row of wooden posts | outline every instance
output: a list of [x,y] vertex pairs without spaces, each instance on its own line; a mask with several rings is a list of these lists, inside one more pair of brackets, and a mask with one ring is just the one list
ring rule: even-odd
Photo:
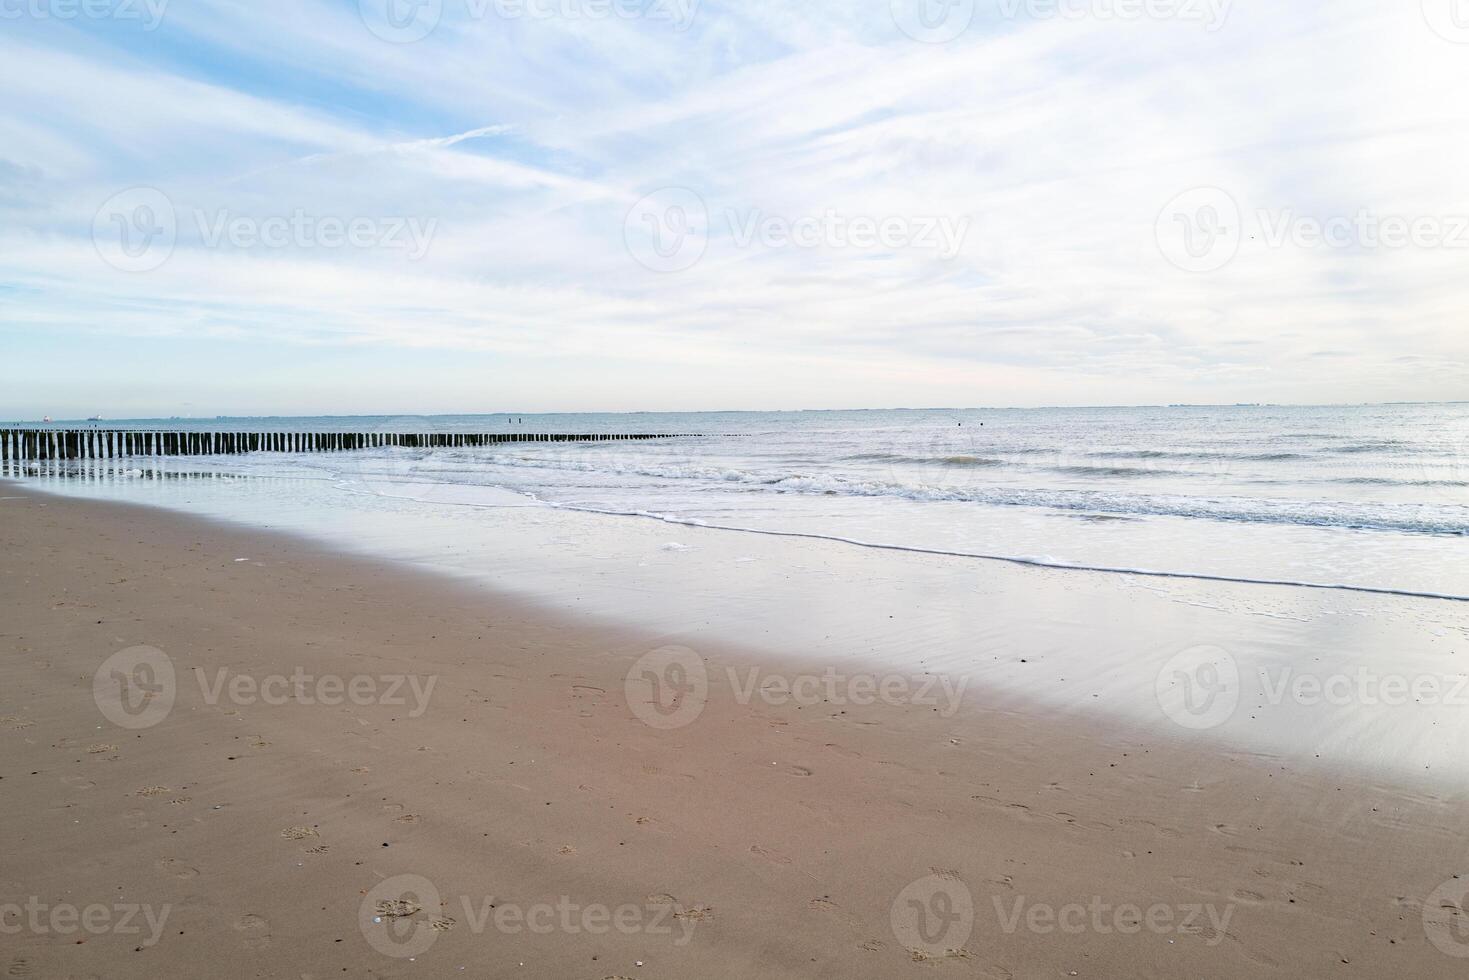
[[387,446],[412,447],[474,447],[508,443],[621,441],[675,438],[675,434],[642,434],[466,433],[444,432],[422,433],[369,432],[195,432],[180,431],[0,429],[0,460],[91,459],[228,454],[255,452],[327,452]]

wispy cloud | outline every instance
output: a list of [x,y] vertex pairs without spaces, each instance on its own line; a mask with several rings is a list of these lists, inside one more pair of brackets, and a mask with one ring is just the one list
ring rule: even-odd
[[[395,371],[397,350],[435,350],[486,359],[500,388],[530,407],[626,407],[698,407],[760,404],[746,393],[783,405],[1454,398],[1469,392],[1464,322],[1469,216],[1460,170],[1469,150],[1469,48],[1438,31],[1415,3],[1205,3],[1223,22],[1107,18],[1102,1],[1061,3],[1062,17],[1026,2],[978,4],[966,29],[941,44],[906,35],[887,4],[702,2],[685,22],[651,16],[652,4],[622,5],[637,16],[594,16],[576,0],[509,6],[444,0],[442,21],[413,44],[381,39],[353,2],[250,3],[202,0],[169,5],[156,31],[122,20],[9,22],[0,43],[0,327],[33,350],[68,351],[65,373],[5,361],[0,378],[21,403],[107,370],[76,339],[172,338],[193,379],[209,378],[208,342],[286,349],[354,348],[362,380]],[[1374,227],[1436,223],[1437,240],[1414,234],[1402,245],[1363,237],[1363,214]],[[97,236],[134,234],[146,271],[122,271]],[[466,408],[485,407],[469,382],[416,378]],[[140,210],[133,187],[154,188],[167,205]],[[392,247],[398,225],[422,237],[422,248]],[[1318,224],[1344,233],[1323,243],[1310,235]]]

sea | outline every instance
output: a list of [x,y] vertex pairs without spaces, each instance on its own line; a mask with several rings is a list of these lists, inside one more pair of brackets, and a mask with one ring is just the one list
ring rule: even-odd
[[179,503],[155,488],[190,477],[207,477],[243,498],[253,491],[319,508],[366,495],[403,508],[440,510],[519,505],[725,530],[728,534],[823,538],[863,547],[1095,570],[1122,575],[1231,580],[1469,600],[1469,403],[1290,407],[1270,405],[1076,408],[911,409],[843,411],[157,419],[53,423],[58,428],[102,427],[153,430],[330,432],[665,433],[679,437],[649,441],[517,442],[474,448],[375,448],[361,451],[12,464],[0,471],[62,489],[146,502]]

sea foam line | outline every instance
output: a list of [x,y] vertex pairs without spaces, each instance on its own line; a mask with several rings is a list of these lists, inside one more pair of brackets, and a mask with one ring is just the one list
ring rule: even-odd
[[[840,543],[867,549],[1001,562],[1028,567],[1142,577],[1309,589],[1462,602],[1469,602],[1469,595],[1463,595],[1340,583],[1323,583],[1300,580],[1240,577],[1203,573],[1067,563],[1036,558],[929,548],[871,541],[832,534],[755,528],[711,523],[695,518],[683,518],[642,510],[615,510],[544,500],[533,492],[489,483],[484,486],[522,496],[550,508],[581,513],[656,520],[667,524],[714,530]],[[354,490],[344,481],[338,481],[338,488],[351,492],[453,506],[501,508],[506,504],[431,500],[409,495],[385,494],[378,490]]]
[[699,528],[841,543],[869,549],[1002,562],[1029,567],[1146,577],[1313,589],[1462,602],[1469,602],[1469,596],[1361,585],[1322,583],[1299,580],[1238,577],[1201,573],[1066,563],[1035,558],[947,550],[869,541],[832,534],[752,528],[708,523],[698,519],[680,518],[651,512],[608,510],[540,500],[553,508],[604,515],[654,519],[665,523]]

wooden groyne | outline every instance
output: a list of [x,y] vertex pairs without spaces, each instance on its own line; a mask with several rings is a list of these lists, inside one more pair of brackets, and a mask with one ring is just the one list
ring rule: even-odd
[[31,429],[0,429],[0,460],[54,460],[209,455],[260,452],[308,453],[341,451],[390,446],[417,448],[445,447],[450,448],[486,446],[511,443],[629,441],[677,438],[677,434],[650,433],[644,434],[606,433],[595,434],[434,432],[430,433],[364,432],[210,432],[103,429],[67,430]]

